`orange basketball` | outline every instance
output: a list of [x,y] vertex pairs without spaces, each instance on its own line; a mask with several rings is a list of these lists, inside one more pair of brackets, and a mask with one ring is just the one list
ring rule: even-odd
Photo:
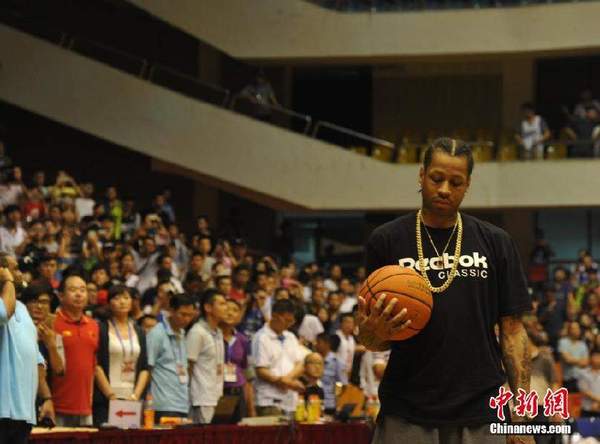
[[393,310],[394,315],[400,312],[404,307],[408,310],[405,319],[411,319],[411,324],[394,336],[392,340],[405,340],[417,334],[426,326],[430,319],[433,306],[433,300],[432,295],[423,277],[413,269],[403,268],[397,265],[389,265],[380,268],[371,273],[361,287],[359,295],[365,299],[368,312],[381,295],[385,293],[384,307],[393,299],[397,299],[396,305]]

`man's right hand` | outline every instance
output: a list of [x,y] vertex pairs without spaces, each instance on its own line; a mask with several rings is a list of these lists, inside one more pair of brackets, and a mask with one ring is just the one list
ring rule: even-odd
[[371,350],[387,349],[386,344],[390,342],[395,334],[407,328],[412,323],[410,319],[406,320],[407,309],[403,308],[397,315],[393,316],[393,310],[397,303],[397,299],[393,299],[384,308],[385,294],[382,293],[374,305],[368,311],[366,301],[361,297],[359,297],[359,308],[358,315],[359,333],[358,338],[361,343]]
[[304,386],[299,380],[290,378],[286,376],[284,376],[279,379],[278,384],[282,389],[288,389],[300,392],[304,391],[305,387]]
[[52,348],[56,347],[56,334],[53,329],[52,329],[47,326],[42,322],[37,325],[38,333],[39,337],[48,348]]
[[14,281],[14,277],[13,275],[9,269],[5,267],[0,267],[0,283],[8,281]]
[[[10,319],[14,314],[16,307],[16,298],[15,275],[6,267],[0,267],[0,298],[4,304],[6,312],[6,319]],[[8,267],[15,268],[16,261],[7,255],[6,260]],[[13,282],[10,284],[5,284],[9,281]]]

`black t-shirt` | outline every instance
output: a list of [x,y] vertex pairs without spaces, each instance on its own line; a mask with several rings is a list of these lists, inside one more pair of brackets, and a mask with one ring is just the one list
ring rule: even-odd
[[319,385],[310,385],[307,378],[302,375],[299,379],[305,386],[305,390],[303,395],[305,399],[306,404],[308,405],[309,399],[311,395],[317,395],[320,399],[322,403],[324,399],[324,392],[323,388]]
[[[407,340],[392,342],[390,359],[379,389],[382,415],[399,415],[412,423],[435,426],[448,425],[479,425],[497,421],[496,411],[488,406],[490,397],[498,395],[498,389],[506,380],[501,361],[501,351],[493,329],[500,317],[531,310],[531,302],[517,249],[509,235],[498,227],[461,213],[463,222],[463,242],[457,275],[447,291],[432,294],[434,302],[430,322],[420,333]],[[366,266],[368,274],[385,265],[399,264],[404,267],[418,268],[418,257],[416,243],[416,213],[412,212],[377,228],[369,238],[366,248]],[[428,276],[435,288],[442,285],[451,269],[457,237],[455,233],[442,262],[434,260],[430,270],[427,258],[434,259],[437,255],[422,225],[422,241]],[[450,236],[452,229],[437,229],[427,227],[440,254]]]
[[597,122],[594,122],[587,119],[576,119],[571,125],[571,127],[576,134],[579,140],[587,140],[592,139],[592,136],[594,129],[598,124]]

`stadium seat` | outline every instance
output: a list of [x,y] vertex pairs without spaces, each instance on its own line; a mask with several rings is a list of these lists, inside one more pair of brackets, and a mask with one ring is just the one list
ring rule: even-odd
[[352,146],[348,148],[348,149],[353,152],[360,155],[367,155],[368,151],[366,147],[360,146]]
[[490,161],[494,160],[494,154],[495,142],[494,131],[488,128],[480,128],[475,131],[475,142],[483,142],[481,146],[482,151],[481,155],[483,161]]
[[489,129],[485,128],[480,128],[475,131],[475,140],[478,141],[493,141],[494,139],[493,131]]
[[372,150],[372,155],[371,157],[375,159],[387,162],[391,162],[393,159],[394,149],[392,148],[380,146],[374,146]]
[[500,138],[500,143],[503,144],[514,144],[515,142],[515,130],[506,129],[502,131]]
[[487,162],[493,160],[493,145],[489,142],[485,142],[481,141],[480,143],[475,143],[472,147],[473,155],[475,162]]
[[499,149],[497,155],[497,161],[514,161],[518,159],[518,147],[514,144],[502,144]]
[[490,143],[483,146],[483,158],[486,162],[494,160],[494,145]]
[[571,140],[566,126],[559,131],[559,139],[562,141],[567,141]]
[[451,137],[465,141],[471,140],[472,139],[471,130],[464,128],[458,128],[460,129],[456,129],[451,132]]
[[401,142],[398,149],[398,153],[396,159],[395,158],[396,163],[416,163],[418,159],[418,154],[419,148],[418,144],[411,142],[408,138],[404,138]]
[[363,411],[363,407],[366,399],[363,391],[358,387],[352,384],[348,384],[344,386],[344,387],[340,395],[337,400],[337,410],[341,409],[344,405],[349,404],[355,404],[355,407],[352,412],[350,416],[356,417],[361,415]]
[[563,143],[553,143],[547,147],[546,152],[547,159],[563,159],[567,158],[567,146]]
[[473,158],[476,163],[481,162],[482,160],[481,146],[479,145],[473,145],[472,144],[471,149],[473,156]]
[[414,129],[403,129],[405,130],[401,130],[401,140],[403,144],[406,140],[406,142],[417,143],[421,143],[423,139],[423,135],[418,130]]
[[440,136],[440,135],[444,133],[437,130],[428,130],[426,134],[426,141],[427,145],[428,145]]

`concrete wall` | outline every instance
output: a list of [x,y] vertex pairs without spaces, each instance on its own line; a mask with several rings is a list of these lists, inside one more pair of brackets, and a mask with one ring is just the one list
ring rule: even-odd
[[356,58],[423,57],[457,55],[523,53],[539,51],[555,51],[596,48],[600,47],[599,2],[580,2],[560,4],[536,5],[524,7],[415,12],[361,13],[342,13],[321,8],[303,0],[128,0],[133,4],[161,18],[237,58],[266,59],[331,58]]
[[[413,208],[419,204],[417,189],[417,165],[391,165],[349,153],[339,148],[190,99],[4,26],[0,26],[0,99],[25,109],[161,160],[212,185],[277,208],[332,210],[392,210]],[[473,208],[519,207],[595,206],[600,204],[598,193],[587,191],[600,189],[599,161],[566,160],[553,162],[529,163],[481,164],[476,167],[472,186],[464,205]]]

